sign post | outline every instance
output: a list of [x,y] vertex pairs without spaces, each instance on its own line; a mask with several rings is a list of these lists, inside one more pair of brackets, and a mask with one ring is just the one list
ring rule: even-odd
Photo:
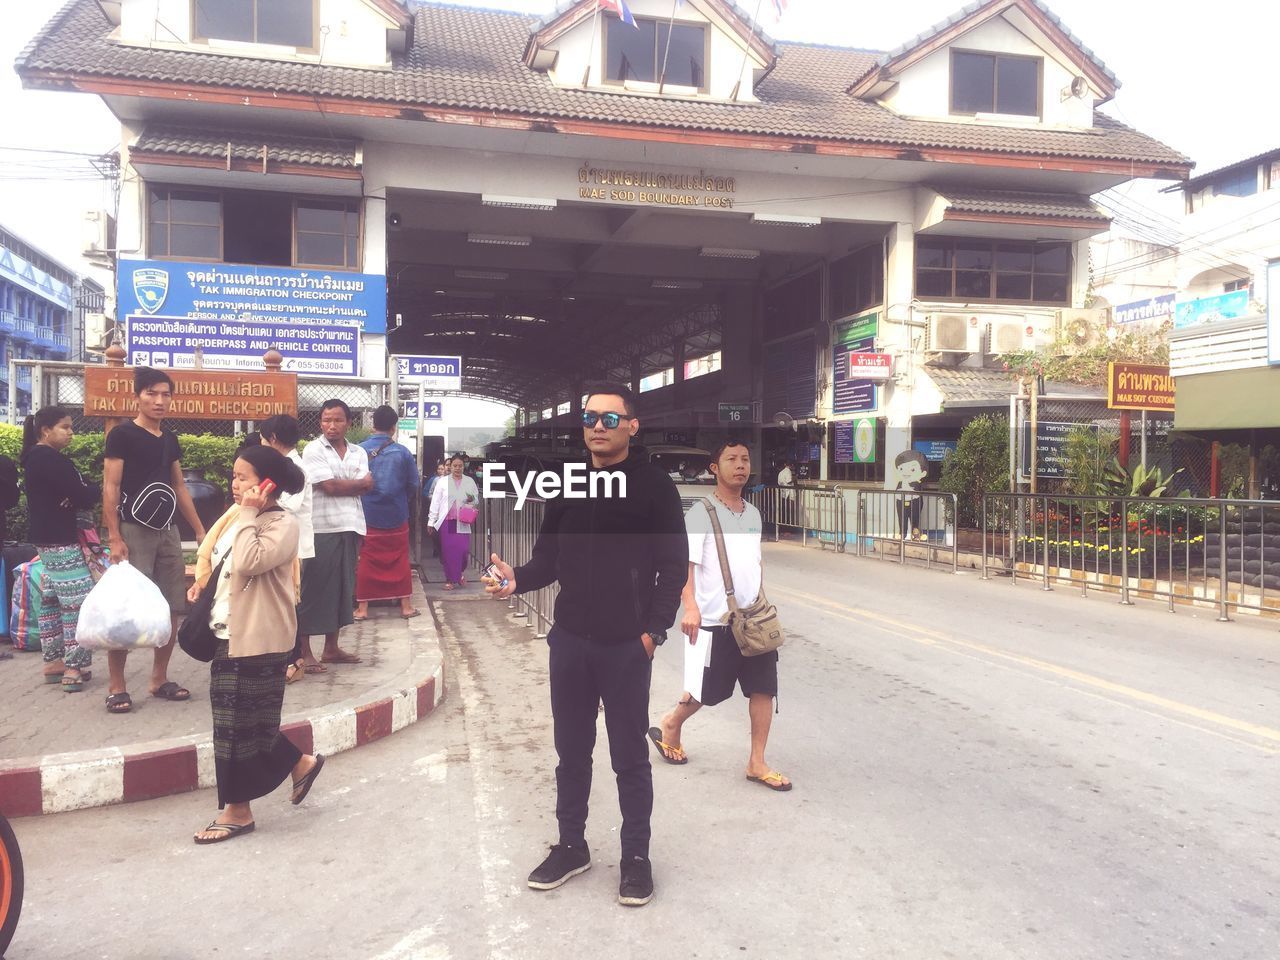
[[751,421],[752,404],[748,403],[728,403],[720,402],[718,406],[718,420],[720,424],[735,425],[744,425]]
[[458,356],[435,356],[397,355],[392,357],[397,365],[400,381],[420,383],[420,401],[428,390],[432,392],[456,392],[462,390],[462,359]]

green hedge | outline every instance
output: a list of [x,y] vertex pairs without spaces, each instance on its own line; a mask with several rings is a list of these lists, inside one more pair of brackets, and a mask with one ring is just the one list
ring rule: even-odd
[[[240,443],[240,439],[201,434],[180,434],[179,439],[182,450],[182,463],[184,470],[195,470],[207,480],[224,488],[232,467],[234,454]],[[88,433],[75,436],[67,452],[82,475],[99,485],[102,481],[105,435],[100,433]],[[8,456],[18,464],[21,460],[22,430],[18,427],[0,424],[0,454]],[[27,512],[25,491],[18,504],[8,512],[8,535],[11,540],[25,541],[27,530]]]

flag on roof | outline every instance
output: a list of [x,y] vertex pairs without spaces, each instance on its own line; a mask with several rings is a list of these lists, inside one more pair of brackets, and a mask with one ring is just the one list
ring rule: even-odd
[[771,0],[773,8],[774,8],[776,17],[780,19],[786,10],[788,4],[788,0]]
[[638,29],[638,26],[628,6],[626,0],[598,0],[599,7],[603,9],[614,13],[624,22]]

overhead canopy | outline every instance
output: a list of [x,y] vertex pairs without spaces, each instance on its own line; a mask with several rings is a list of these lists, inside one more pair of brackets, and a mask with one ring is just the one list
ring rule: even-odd
[[1280,428],[1280,367],[1256,367],[1246,369],[1176,377],[1175,430],[1206,433],[1243,430]]

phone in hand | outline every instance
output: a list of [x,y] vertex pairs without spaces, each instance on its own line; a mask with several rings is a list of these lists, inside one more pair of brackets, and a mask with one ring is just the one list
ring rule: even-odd
[[268,496],[276,490],[277,486],[275,482],[269,478],[262,481],[258,487],[259,493],[264,497]]
[[485,569],[481,576],[481,581],[489,585],[495,585],[504,588],[510,584],[509,578],[503,577],[496,564],[490,563]]

